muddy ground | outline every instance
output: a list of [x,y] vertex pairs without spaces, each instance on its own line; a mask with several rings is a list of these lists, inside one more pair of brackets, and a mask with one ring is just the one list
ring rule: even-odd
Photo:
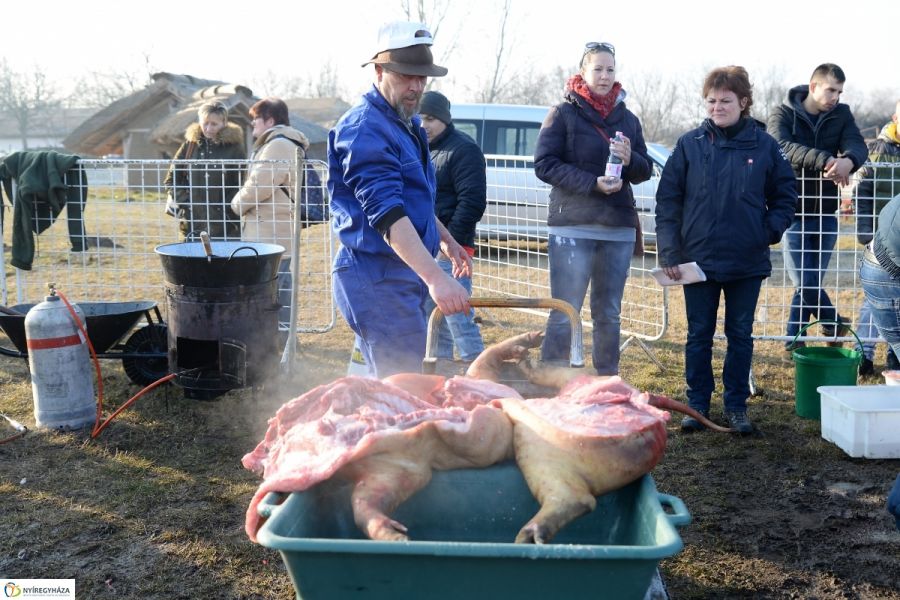
[[[257,392],[233,392],[212,402],[186,401],[175,387],[156,390],[141,398],[92,440],[88,432],[58,433],[37,430],[0,447],[0,578],[76,578],[78,599],[155,598],[292,599],[294,590],[278,553],[250,542],[243,531],[244,514],[259,479],[241,467],[240,458],[260,441],[267,420],[286,399],[342,375],[353,339],[341,324],[331,333],[302,335],[297,376]],[[659,491],[682,498],[693,520],[679,530],[685,548],[661,562],[660,570],[671,598],[747,598],[900,599],[900,535],[885,508],[885,497],[900,468],[900,461],[852,458],[820,436],[819,423],[794,415],[793,367],[782,363],[777,343],[757,343],[754,371],[761,395],[751,398],[750,414],[760,431],[749,437],[709,433],[681,434],[676,416],[670,421],[667,453],[652,474]],[[648,345],[667,370],[661,373],[638,345],[630,345],[623,356],[622,375],[636,386],[683,399],[682,331],[675,322],[663,340]],[[4,359],[0,361],[0,412],[33,426],[31,389],[24,360]],[[139,390],[124,377],[118,361],[104,359],[105,416]],[[483,335],[492,342],[540,325],[529,317],[486,314]],[[717,372],[721,367],[724,344],[719,342],[714,356]],[[721,417],[721,401],[714,401],[713,417]],[[669,314],[680,315],[676,300]],[[597,582],[598,598],[602,597],[603,582]]]

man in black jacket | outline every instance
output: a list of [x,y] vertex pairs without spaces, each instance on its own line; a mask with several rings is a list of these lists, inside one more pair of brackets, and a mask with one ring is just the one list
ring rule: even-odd
[[[866,163],[867,148],[848,106],[839,102],[845,79],[844,71],[836,65],[828,63],[816,67],[809,84],[792,88],[783,104],[773,111],[768,122],[767,130],[778,142],[793,168],[797,180],[799,204],[794,220],[784,235],[782,244],[785,266],[795,288],[785,335],[792,340],[810,318],[841,323],[838,328],[833,325],[822,327],[827,336],[846,335],[848,319],[839,316],[828,295],[821,285],[821,280],[828,266],[837,238],[837,212],[839,204],[839,186],[848,185],[850,175]],[[790,342],[785,343],[786,357],[790,357],[794,347]]]
[[[453,237],[470,255],[474,256],[476,225],[486,209],[486,168],[484,155],[476,143],[468,135],[456,130],[452,122],[449,100],[440,92],[430,91],[423,94],[419,110],[429,143],[431,158],[435,168],[437,183],[435,206],[436,215]],[[454,343],[462,360],[471,362],[484,350],[483,341],[471,311],[446,316],[438,332],[437,358],[452,359]],[[451,274],[452,264],[443,255],[439,255],[438,263],[446,273]],[[457,280],[471,293],[471,277],[462,277]],[[430,315],[435,305],[429,299],[426,303],[426,314]]]

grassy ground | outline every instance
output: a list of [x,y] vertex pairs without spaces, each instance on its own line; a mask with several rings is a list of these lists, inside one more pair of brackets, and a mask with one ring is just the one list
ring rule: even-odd
[[[277,553],[250,542],[242,530],[244,513],[259,480],[241,467],[240,458],[260,441],[268,419],[284,401],[344,373],[352,336],[341,324],[329,333],[301,335],[295,374],[256,392],[232,392],[211,403],[185,400],[174,386],[148,393],[93,440],[86,431],[61,433],[38,430],[0,448],[0,576],[8,578],[76,578],[79,598],[292,598],[293,587]],[[781,363],[777,343],[758,343],[753,369],[762,395],[751,398],[751,414],[760,434],[744,438],[723,434],[682,435],[672,419],[667,454],[652,474],[660,490],[683,499],[694,521],[680,530],[686,548],[660,565],[672,598],[899,598],[900,538],[884,508],[884,498],[898,470],[898,461],[854,459],[821,438],[818,423],[794,415],[793,369]],[[623,356],[622,375],[636,386],[683,399],[682,330],[678,294],[673,294],[670,314],[676,317],[666,338],[649,346],[666,368],[662,373],[637,344],[629,345]],[[0,411],[33,426],[31,392],[25,361],[5,358],[0,364]],[[489,343],[540,326],[539,318],[494,308],[484,314],[483,334]],[[115,360],[103,360],[107,415],[136,392]],[[720,370],[724,344],[719,343],[713,360]]]

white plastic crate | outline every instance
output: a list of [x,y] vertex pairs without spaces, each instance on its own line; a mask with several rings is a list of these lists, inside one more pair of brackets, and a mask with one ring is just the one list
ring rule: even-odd
[[821,398],[821,434],[823,438],[834,443],[852,457],[879,458],[900,458],[900,387],[885,385],[867,386],[822,386],[818,388]]

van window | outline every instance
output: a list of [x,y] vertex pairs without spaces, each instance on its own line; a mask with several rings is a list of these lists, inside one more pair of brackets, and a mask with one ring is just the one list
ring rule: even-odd
[[496,133],[496,153],[506,155],[521,155],[528,156],[533,155],[538,135],[540,128],[540,124],[526,123],[516,123],[514,124],[502,124],[497,126]]
[[454,127],[459,131],[467,135],[477,142],[480,138],[477,125],[474,121],[458,120],[453,120]]

